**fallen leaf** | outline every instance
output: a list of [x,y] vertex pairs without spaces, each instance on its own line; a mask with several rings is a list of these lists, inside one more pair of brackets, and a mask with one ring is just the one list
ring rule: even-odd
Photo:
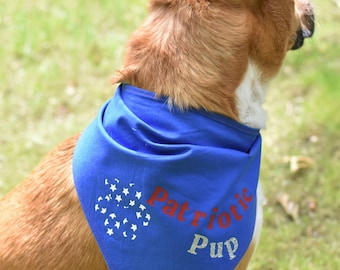
[[298,204],[291,200],[288,194],[284,193],[279,193],[277,196],[277,200],[287,215],[297,222],[299,218],[299,208]]
[[290,169],[291,173],[295,174],[302,170],[302,169],[306,169],[314,166],[315,165],[315,161],[311,158],[306,156],[287,156],[282,160],[286,163],[289,163],[290,165]]

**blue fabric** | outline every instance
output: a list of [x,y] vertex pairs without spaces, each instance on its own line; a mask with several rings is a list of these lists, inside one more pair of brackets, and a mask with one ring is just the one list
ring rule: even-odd
[[195,110],[181,111],[175,108],[169,109],[164,98],[156,98],[153,93],[124,84],[119,86],[113,98],[103,106],[97,117],[81,136],[75,150],[73,161],[74,179],[79,198],[89,224],[110,269],[121,270],[144,270],[234,269],[246,251],[251,241],[254,229],[256,210],[256,190],[258,182],[261,148],[261,138],[259,130],[247,127],[220,115]]

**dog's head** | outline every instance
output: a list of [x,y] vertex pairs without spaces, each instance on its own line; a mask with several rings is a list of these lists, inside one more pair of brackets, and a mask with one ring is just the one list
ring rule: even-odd
[[150,0],[150,14],[145,23],[135,32],[128,46],[125,67],[113,82],[123,82],[156,92],[157,94],[169,97],[169,102],[183,108],[194,107],[217,112],[238,120],[238,113],[235,103],[235,94],[236,90],[244,78],[250,63],[254,64],[259,71],[261,83],[265,84],[276,75],[288,50],[302,47],[304,39],[311,36],[314,30],[314,14],[310,0]]
[[260,67],[262,71],[271,79],[277,73],[288,50],[296,50],[303,46],[305,38],[311,37],[314,32],[314,13],[312,4],[310,0],[234,0],[230,2],[237,2],[242,3],[247,6],[251,13],[250,17],[252,33],[250,44],[250,56]]
[[312,36],[314,32],[314,22],[315,20],[314,11],[310,0],[299,0],[301,1],[296,1],[295,7],[295,11],[296,17],[299,23],[298,24],[298,30],[296,31],[295,42],[292,48],[290,49],[299,49],[303,44],[305,38],[307,38],[312,37]]

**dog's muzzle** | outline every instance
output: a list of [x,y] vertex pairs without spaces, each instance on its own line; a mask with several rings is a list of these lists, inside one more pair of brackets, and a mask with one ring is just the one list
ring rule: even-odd
[[313,8],[310,2],[308,1],[302,1],[303,3],[299,5],[300,4],[297,5],[296,10],[299,15],[301,23],[300,24],[300,28],[297,30],[296,35],[296,39],[294,44],[290,50],[294,50],[298,49],[303,46],[305,38],[309,38],[313,36],[314,31],[315,27],[315,17]]

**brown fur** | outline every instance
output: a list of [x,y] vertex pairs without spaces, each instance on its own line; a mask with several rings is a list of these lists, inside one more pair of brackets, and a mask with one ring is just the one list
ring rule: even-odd
[[[151,14],[143,26],[137,30],[128,46],[128,50],[124,68],[113,82],[125,82],[144,89],[150,89],[159,95],[169,97],[169,103],[184,108],[203,108],[209,111],[217,112],[238,121],[238,114],[235,103],[235,91],[243,78],[247,68],[249,60],[253,60],[263,72],[262,82],[267,82],[277,74],[286,53],[294,43],[296,30],[300,24],[300,18],[295,15],[294,8],[294,1],[287,0],[265,1],[222,1],[165,1],[155,0],[151,2]],[[158,31],[165,28],[167,31]],[[149,74],[153,76],[152,81]]]
[[[154,91],[161,96],[168,96],[170,104],[182,108],[202,108],[239,120],[236,104],[236,89],[244,77],[249,61],[253,61],[262,71],[261,81],[266,82],[277,74],[286,53],[294,44],[297,30],[304,23],[300,20],[310,21],[311,16],[303,17],[294,13],[294,0],[151,0],[150,7],[151,13],[144,24],[133,36],[128,46],[125,67],[114,80],[114,82],[126,82],[138,87]],[[67,140],[50,153],[27,178],[22,184],[0,200],[0,270],[23,269],[106,269],[105,263],[85,219],[73,185],[71,162],[74,148],[79,135]],[[256,246],[253,242],[237,270],[246,269]],[[298,9],[305,9],[304,5]],[[310,28],[306,22],[305,27]]]
[[77,135],[67,140],[46,156],[44,160],[39,164],[28,178],[18,187],[4,197],[1,201],[0,236],[0,269],[30,269],[34,270],[45,269],[106,269],[105,263],[85,219],[73,185],[71,165],[73,150],[79,136]]

